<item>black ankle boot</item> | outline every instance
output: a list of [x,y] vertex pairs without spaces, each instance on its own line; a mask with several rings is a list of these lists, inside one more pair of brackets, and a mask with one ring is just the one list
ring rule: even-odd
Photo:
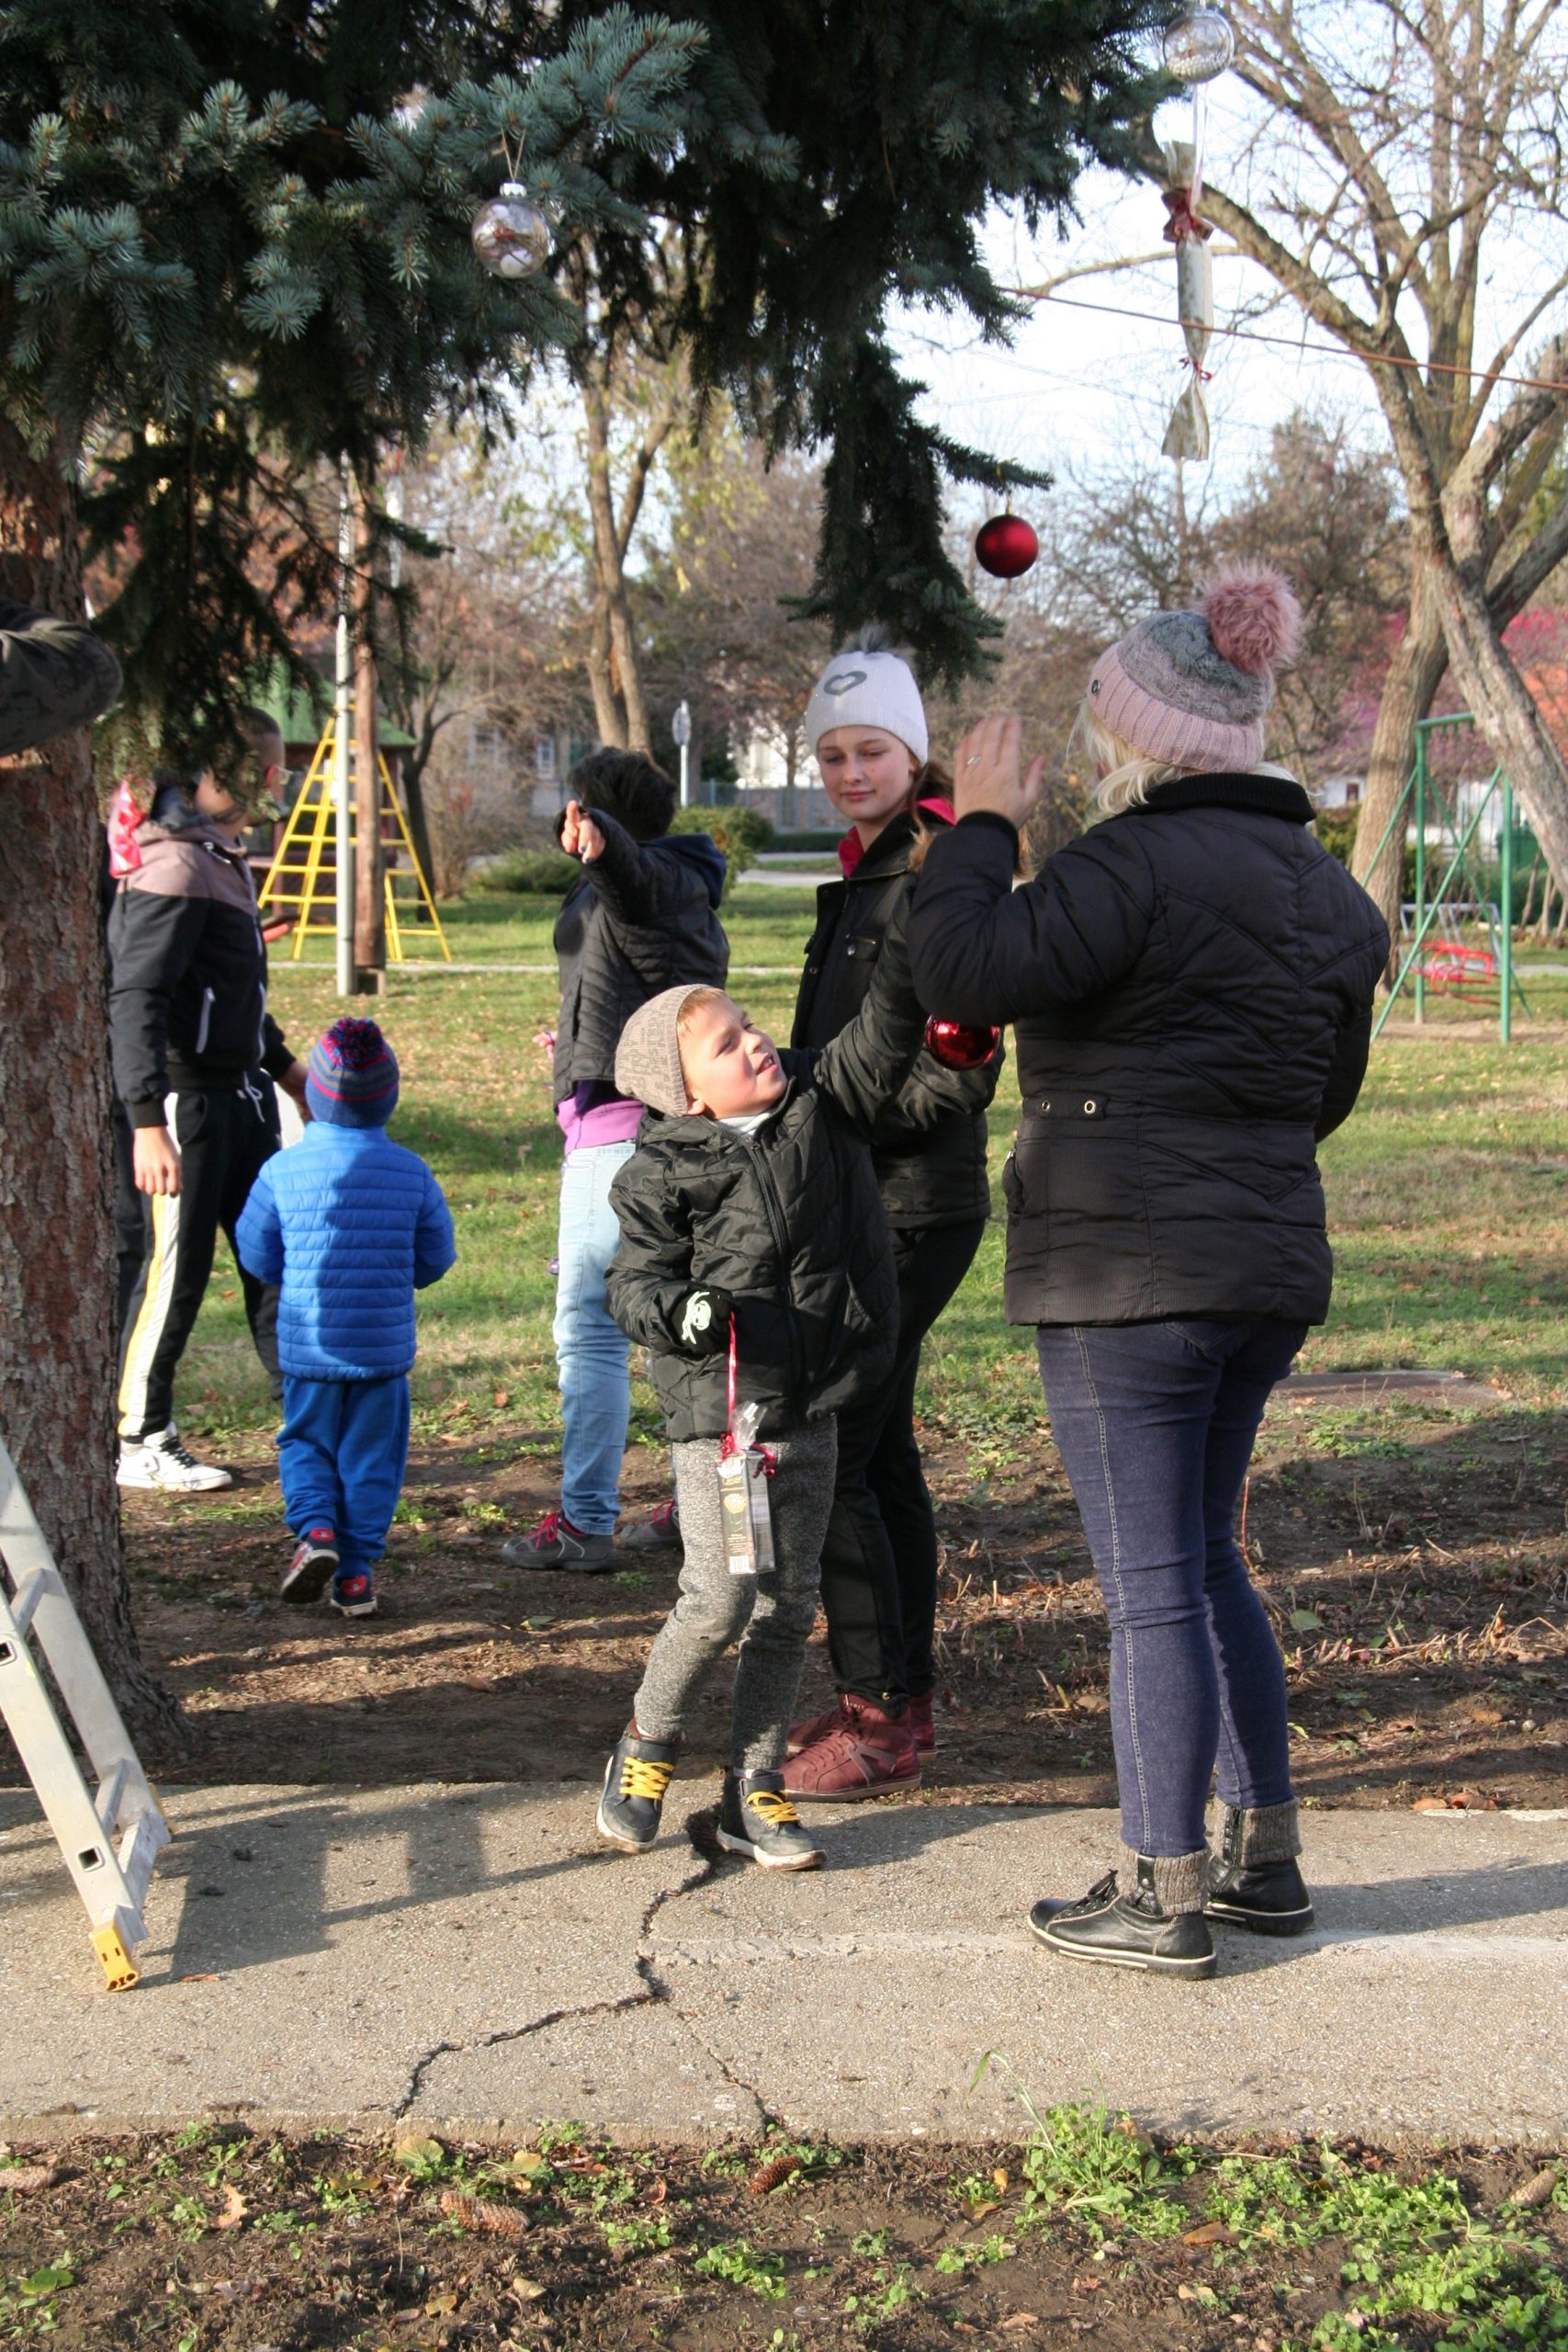
[[1083,1897],[1070,1903],[1049,1899],[1035,1904],[1029,1916],[1032,1930],[1054,1951],[1068,1958],[1194,1979],[1213,1976],[1216,1965],[1213,1940],[1201,1911],[1167,1911],[1156,1894],[1154,1859],[1140,1854],[1136,1859],[1136,1891],[1121,1894],[1116,1872],[1109,1872]]
[[[1219,1851],[1210,1863],[1205,1911],[1209,1917],[1241,1926],[1257,1934],[1282,1937],[1301,1935],[1312,1927],[1315,1915],[1295,1856],[1268,1852],[1269,1846],[1281,1841],[1269,1838],[1268,1817],[1226,1806]],[[1268,1808],[1268,1815],[1292,1815],[1288,1828],[1289,1843],[1294,1844],[1294,1806]]]

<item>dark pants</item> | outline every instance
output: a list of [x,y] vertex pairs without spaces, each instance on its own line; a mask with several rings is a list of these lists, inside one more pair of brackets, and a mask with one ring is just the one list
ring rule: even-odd
[[377,1379],[338,1381],[286,1374],[284,1387],[285,1421],[278,1437],[279,1472],[288,1525],[298,1537],[324,1525],[336,1533],[340,1578],[373,1571],[383,1552],[405,1475],[410,1432],[410,1390],[406,1374]]
[[[128,1441],[161,1431],[172,1423],[174,1374],[193,1328],[210,1276],[218,1233],[223,1231],[232,1250],[234,1228],[260,1167],[280,1147],[276,1100],[271,1080],[256,1072],[242,1090],[181,1090],[168,1098],[168,1123],[181,1158],[181,1192],[174,1197],[152,1196],[153,1240],[128,1307],[120,1345],[119,1434]],[[282,1396],[276,1345],[277,1288],[258,1281],[242,1267],[240,1272],[247,1316],[258,1355],[271,1376],[274,1396]]]
[[886,1704],[930,1692],[936,1679],[932,1655],[939,1555],[933,1514],[913,1427],[913,1406],[922,1342],[961,1284],[978,1248],[987,1220],[977,1218],[962,1224],[892,1233],[900,1298],[897,1351],[891,1374],[865,1401],[840,1411],[837,1484],[822,1555],[821,1599],[828,1623],[829,1656],[837,1687]]
[[1284,1374],[1305,1337],[1306,1326],[1265,1320],[1185,1319],[1139,1325],[1041,1327],[1038,1351],[1052,1426],[1088,1534],[1111,1629],[1111,1711],[1124,1844],[1156,1858],[1194,1852],[1205,1844],[1204,1810],[1216,1761],[1219,1798],[1235,1807],[1269,1807],[1291,1800],[1286,1690],[1281,1654],[1235,1537],[1235,1510],[1269,1389]]
[[150,1197],[137,1189],[134,1177],[133,1130],[122,1102],[114,1101],[112,1121],[115,1183],[114,1216],[118,1279],[116,1343],[122,1340],[128,1325],[129,1312],[141,1272],[152,1249],[152,1219]]

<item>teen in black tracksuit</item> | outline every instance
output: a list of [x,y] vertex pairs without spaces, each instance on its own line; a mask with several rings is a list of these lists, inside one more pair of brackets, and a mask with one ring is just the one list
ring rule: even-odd
[[[277,1113],[270,1078],[302,1092],[303,1074],[266,1009],[266,961],[249,866],[234,837],[243,814],[210,784],[202,784],[194,808],[176,786],[165,785],[156,807],[164,822],[148,822],[134,835],[141,865],[119,881],[109,919],[110,1020],[116,1087],[132,1128],[139,1186],[152,1196],[153,1245],[130,1301],[121,1341],[119,1417],[121,1485],[181,1487],[228,1485],[228,1474],[192,1462],[173,1433],[173,1382],[208,1283],[219,1229],[230,1238],[258,1170],[279,1146]],[[240,1269],[245,1305],[257,1351],[276,1377],[276,1291]],[[215,813],[201,813],[204,794]]]

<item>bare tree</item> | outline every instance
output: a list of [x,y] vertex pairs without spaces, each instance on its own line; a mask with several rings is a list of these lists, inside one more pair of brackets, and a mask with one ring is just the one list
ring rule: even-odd
[[[1409,771],[1414,722],[1427,712],[1446,667],[1513,777],[1556,874],[1568,876],[1568,769],[1503,643],[1503,629],[1568,552],[1568,505],[1542,513],[1538,494],[1568,425],[1568,334],[1545,327],[1568,286],[1561,239],[1568,40],[1565,0],[1236,0],[1237,75],[1268,110],[1243,152],[1226,165],[1211,160],[1202,211],[1307,314],[1364,364],[1387,428],[1408,512],[1409,620],[1390,668],[1373,741],[1360,832],[1362,876],[1391,912],[1399,896],[1399,854],[1366,872]],[[1165,166],[1150,137],[1143,159],[1150,177],[1163,179]],[[1525,263],[1542,222],[1553,226],[1533,269]],[[1483,345],[1483,315],[1506,314]]]

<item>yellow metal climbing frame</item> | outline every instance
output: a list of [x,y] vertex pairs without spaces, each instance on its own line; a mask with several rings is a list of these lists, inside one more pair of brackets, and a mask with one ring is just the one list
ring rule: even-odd
[[[292,916],[291,961],[301,961],[307,936],[335,934],[336,907],[335,815],[333,790],[336,743],[335,718],[327,722],[258,895],[258,907]],[[405,949],[434,944],[444,960],[451,961],[451,952],[384,755],[378,752],[383,845],[389,854],[384,876],[387,954],[389,966],[415,960]],[[395,886],[412,885],[400,901]]]

